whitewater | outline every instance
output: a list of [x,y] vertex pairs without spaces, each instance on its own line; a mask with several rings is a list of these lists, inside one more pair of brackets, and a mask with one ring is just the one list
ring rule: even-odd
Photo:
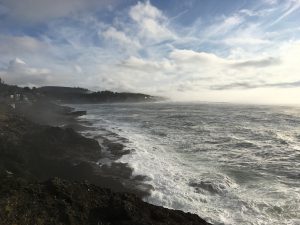
[[90,122],[90,132],[95,136],[103,135],[112,140],[122,142],[129,153],[117,160],[123,163],[128,163],[134,170],[134,175],[141,175],[146,176],[145,183],[150,184],[153,188],[151,195],[143,200],[150,203],[197,214],[208,221],[218,225],[268,225],[300,225],[300,108],[289,106],[263,106],[230,104],[186,103],[121,103],[115,104],[72,105],[79,110],[87,110],[87,115],[80,118],[82,122]]

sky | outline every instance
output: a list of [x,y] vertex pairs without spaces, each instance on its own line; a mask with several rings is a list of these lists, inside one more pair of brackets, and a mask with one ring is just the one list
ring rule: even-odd
[[139,92],[166,97],[180,101],[208,101],[271,104],[300,104],[300,0],[140,0],[0,0],[0,76],[6,83],[24,86],[42,86],[46,85],[77,86],[88,88],[92,90],[109,90],[123,92]]

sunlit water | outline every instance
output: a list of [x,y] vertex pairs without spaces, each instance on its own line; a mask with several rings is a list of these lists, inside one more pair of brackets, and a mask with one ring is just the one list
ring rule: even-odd
[[88,115],[80,119],[91,121],[99,134],[106,135],[105,130],[114,133],[126,139],[125,144],[127,149],[131,150],[131,154],[123,156],[119,161],[129,163],[134,170],[134,174],[149,176],[145,182],[155,187],[150,197],[144,200],[154,204],[195,213],[215,224],[246,225],[251,224],[300,225],[300,108],[290,107],[254,106],[220,104],[200,104],[148,103],[146,104],[109,104],[76,106],[76,108],[88,111]]

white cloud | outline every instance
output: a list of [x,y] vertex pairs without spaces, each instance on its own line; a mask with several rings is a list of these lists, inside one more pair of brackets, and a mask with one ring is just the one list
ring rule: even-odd
[[185,64],[192,64],[196,66],[199,64],[203,65],[204,64],[213,64],[217,63],[218,64],[223,64],[227,61],[211,53],[201,52],[196,52],[192,50],[180,50],[176,49],[170,53],[170,59],[175,60],[173,61],[179,62]]
[[300,1],[298,0],[287,0],[285,5],[284,10],[281,16],[280,16],[275,20],[270,24],[272,25],[276,24],[278,23],[296,11],[300,9]]
[[264,0],[262,1],[270,5],[274,5],[278,3],[278,0]]
[[131,7],[129,14],[132,20],[133,20],[138,24],[139,28],[139,34],[141,38],[145,40],[150,39],[158,41],[172,40],[176,38],[175,34],[167,27],[168,22],[167,19],[160,10],[150,4],[150,1],[145,1],[144,3],[142,2],[138,2],[136,6]]
[[133,40],[133,38],[128,37],[124,32],[120,31],[113,27],[109,27],[107,30],[102,33],[102,34],[104,37],[104,38],[117,41],[122,47],[129,48],[133,48],[137,49],[141,48],[139,41],[135,40]]
[[239,15],[240,14],[252,17],[265,17],[270,15],[270,14],[276,10],[275,6],[270,8],[265,8],[261,10],[257,10],[243,9],[239,11]]
[[25,85],[29,86],[40,85],[47,82],[48,79],[51,72],[49,69],[43,68],[37,68],[28,66],[24,61],[19,58],[10,61],[8,67],[4,70],[0,71],[0,74],[5,82],[12,84],[20,85],[24,86]]
[[239,15],[236,14],[231,16],[223,18],[222,19],[220,22],[216,23],[211,26],[206,30],[204,35],[207,37],[213,37],[223,35],[238,27],[238,26],[244,22],[244,18]]
[[221,39],[218,40],[219,42],[228,46],[236,48],[240,47],[250,52],[258,52],[256,51],[262,52],[262,49],[265,48],[269,47],[275,44],[276,37],[280,34],[273,32],[274,33],[267,32],[263,29],[263,25],[259,23],[249,22],[244,24],[236,29],[230,32],[225,36]]
[[150,4],[150,1],[147,1],[143,2],[139,2],[134,6],[131,8],[129,13],[132,19],[138,22],[144,20],[142,19],[149,18],[159,20],[164,20],[165,18],[161,11],[159,10],[155,7]]
[[300,57],[300,44],[296,42],[281,48],[276,57],[261,55],[256,55],[252,58],[244,59],[243,60],[220,57],[214,54],[189,50],[183,50],[175,49],[167,57],[162,60],[148,60],[132,57],[122,63],[120,70],[114,70],[115,78],[122,77],[123,82],[125,80],[127,84],[132,84],[135,90],[141,91],[162,93],[176,98],[180,95],[182,101],[184,96],[190,96],[186,99],[192,98],[195,100],[199,93],[204,93],[208,96],[218,96],[222,99],[221,95],[209,93],[212,92],[222,92],[226,97],[226,92],[229,92],[227,100],[236,99],[232,94],[237,86],[241,93],[252,92],[251,89],[263,89],[266,94],[279,88],[295,88],[299,86],[299,76],[300,68],[297,62],[297,57]]
[[248,36],[244,37],[240,36],[241,37],[234,37],[226,38],[224,41],[225,44],[228,45],[234,46],[249,45],[261,45],[270,44],[271,42],[270,40],[264,39],[258,37]]
[[78,65],[76,65],[75,64],[74,69],[77,73],[82,73],[83,72],[82,68]]

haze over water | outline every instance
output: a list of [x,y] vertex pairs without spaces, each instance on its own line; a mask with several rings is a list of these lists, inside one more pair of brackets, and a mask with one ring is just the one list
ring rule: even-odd
[[264,225],[271,224],[275,225],[290,224],[295,225],[300,223],[300,108],[294,107],[263,106],[223,104],[198,104],[151,103],[147,104],[112,104],[75,106],[88,111],[88,115],[80,119],[91,121],[96,129],[93,134],[109,134],[107,138],[115,139],[117,136],[111,136],[111,132],[115,133],[120,139],[125,138],[124,144],[131,153],[122,157],[119,161],[128,163],[133,168],[136,175],[144,175],[148,177],[145,182],[152,185],[154,189],[149,197],[145,201],[167,207],[196,213],[202,217],[216,224],[236,225],[241,224],[248,225]]

